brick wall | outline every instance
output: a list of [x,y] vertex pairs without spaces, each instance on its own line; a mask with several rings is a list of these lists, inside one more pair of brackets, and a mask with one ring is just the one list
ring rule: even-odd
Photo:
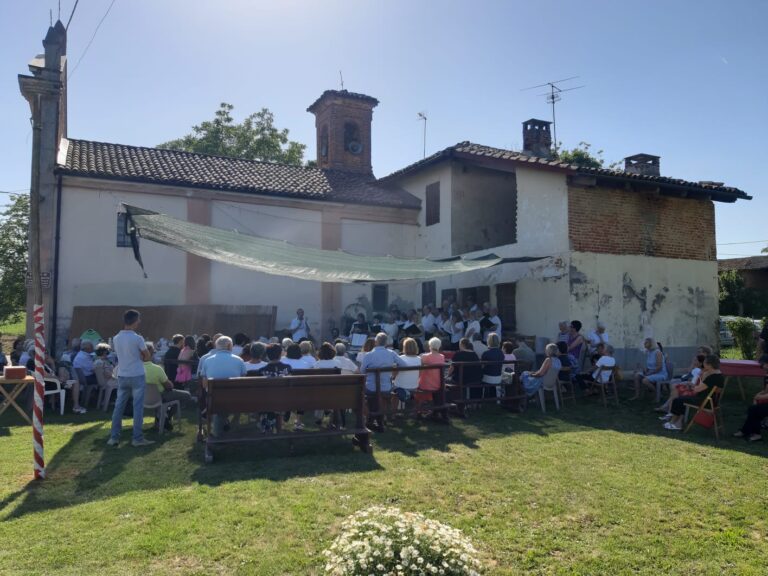
[[[372,174],[371,155],[371,136],[372,108],[370,104],[342,98],[328,98],[319,108],[316,113],[317,149],[317,161],[319,167],[342,170],[367,174]],[[353,154],[345,148],[345,125],[349,121],[358,127],[359,140],[363,147],[361,154]],[[327,156],[321,156],[323,130],[327,130],[328,140]]]
[[659,257],[699,260],[716,260],[714,207],[712,201],[669,197],[619,189],[595,188],[581,188],[568,186],[569,234],[571,249],[575,251],[616,254],[636,254]]

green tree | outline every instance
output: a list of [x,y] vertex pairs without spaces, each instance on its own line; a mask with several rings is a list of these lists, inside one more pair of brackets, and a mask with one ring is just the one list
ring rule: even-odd
[[581,141],[577,146],[571,149],[566,149],[562,148],[562,143],[558,143],[558,149],[553,152],[553,157],[562,161],[584,167],[616,169],[620,165],[617,161],[606,166],[603,156],[603,150],[599,150],[595,153],[591,153],[591,144]]
[[213,119],[192,127],[192,133],[181,138],[160,144],[159,148],[178,150],[254,160],[270,161],[298,165],[302,164],[304,152],[307,147],[303,144],[289,140],[289,129],[279,129],[274,126],[274,115],[266,108],[248,116],[239,124],[235,122],[231,114],[234,106],[222,102]]
[[25,309],[26,297],[26,287],[25,282],[27,271],[28,255],[29,195],[16,195],[11,197],[11,201],[0,214],[0,323],[14,322]]

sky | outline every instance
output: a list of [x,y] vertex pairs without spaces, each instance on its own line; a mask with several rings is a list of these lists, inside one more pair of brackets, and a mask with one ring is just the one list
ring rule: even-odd
[[[340,89],[340,70],[346,89],[376,97],[381,102],[374,112],[372,149],[374,174],[382,177],[423,157],[421,111],[427,115],[427,154],[466,140],[496,147],[521,149],[523,120],[552,118],[542,90],[524,88],[577,75],[561,87],[585,86],[565,93],[557,108],[557,137],[568,149],[585,140],[610,163],[640,152],[661,155],[661,175],[695,181],[712,179],[742,189],[755,199],[732,204],[716,203],[718,254],[723,258],[757,254],[768,244],[762,213],[768,211],[768,178],[764,158],[768,125],[767,0],[651,0],[640,3],[588,0],[463,0],[80,0],[68,31],[68,133],[70,137],[150,147],[188,133],[192,125],[212,117],[220,102],[232,103],[237,121],[265,106],[274,113],[277,127],[289,129],[291,139],[307,144],[306,159],[315,159],[314,117],[305,110],[325,89]],[[66,22],[76,0],[0,0],[0,192],[29,189],[31,149],[30,109],[19,93],[17,74],[28,73],[27,62],[41,51],[51,12]]]

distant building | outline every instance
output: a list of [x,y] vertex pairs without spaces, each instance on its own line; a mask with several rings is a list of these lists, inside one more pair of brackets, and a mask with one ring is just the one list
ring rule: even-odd
[[[65,89],[66,37],[59,23],[48,32],[45,57],[29,64],[33,76],[20,76],[22,92],[33,104],[41,91],[46,91],[32,111],[40,125],[40,177],[45,234],[42,269],[54,279],[44,295],[59,348],[68,336],[74,306],[227,305],[277,305],[277,327],[286,327],[298,306],[305,309],[315,336],[326,337],[362,301],[375,311],[386,311],[394,302],[401,309],[453,300],[487,301],[499,307],[505,330],[552,339],[559,320],[580,319],[588,333],[599,319],[606,324],[621,363],[635,363],[643,335],[655,335],[676,358],[687,360],[697,344],[715,342],[718,307],[714,203],[751,198],[742,191],[716,183],[689,182],[660,175],[659,157],[646,154],[627,157],[625,171],[576,167],[551,158],[550,122],[533,119],[523,122],[523,152],[461,142],[380,179],[373,176],[371,134],[375,98],[346,91],[326,90],[307,110],[315,115],[317,131],[317,168],[309,168],[67,138]],[[443,258],[465,253],[547,257],[532,264],[510,264],[430,282],[374,285],[338,285],[271,276],[214,262],[164,246],[144,243],[141,250],[149,277],[143,279],[125,235],[124,216],[117,212],[123,202],[202,224],[327,249],[374,255]]]

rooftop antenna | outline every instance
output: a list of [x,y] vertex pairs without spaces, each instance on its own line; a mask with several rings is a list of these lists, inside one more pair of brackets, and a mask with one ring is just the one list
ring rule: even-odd
[[427,157],[426,156],[426,141],[427,119],[426,111],[422,111],[417,113],[418,120],[423,121],[423,158]]
[[522,89],[521,91],[525,91],[537,88],[545,87],[549,87],[549,91],[544,93],[539,94],[539,96],[546,96],[546,100],[552,107],[553,140],[555,151],[556,153],[558,148],[558,143],[556,131],[556,112],[555,108],[556,103],[562,99],[561,93],[582,88],[586,86],[584,85],[563,89],[557,85],[569,81],[579,78],[579,76],[571,77],[546,83]]
[[339,70],[340,78],[340,83],[342,92],[344,89],[344,84],[342,72],[343,71]]

